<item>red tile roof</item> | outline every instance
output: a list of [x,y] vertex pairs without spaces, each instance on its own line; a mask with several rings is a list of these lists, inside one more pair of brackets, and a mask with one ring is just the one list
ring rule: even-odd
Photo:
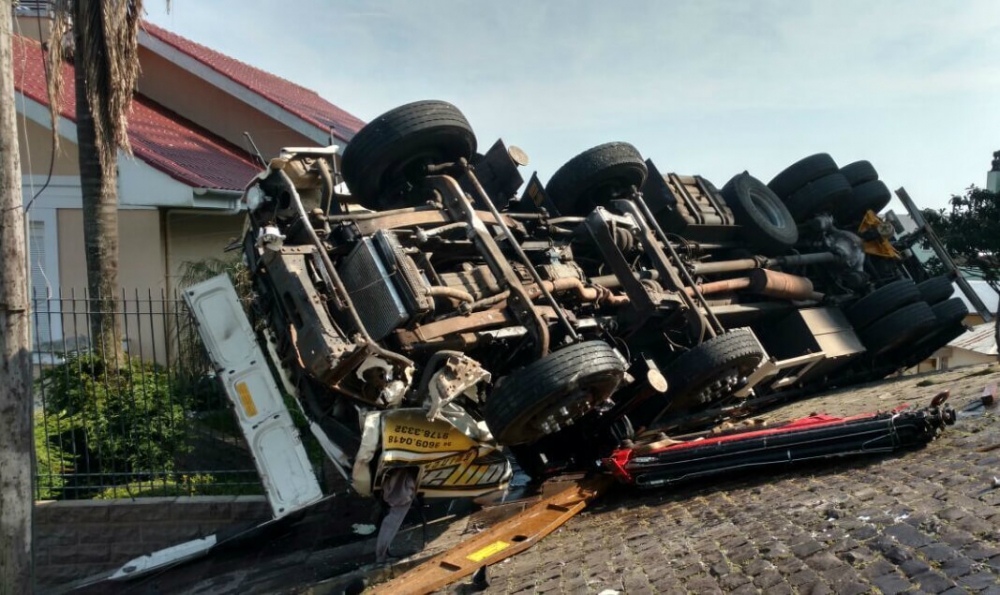
[[[129,121],[129,139],[136,157],[172,177],[193,187],[229,190],[241,190],[260,169],[249,153],[143,96],[136,93]],[[15,88],[27,97],[47,106],[48,100],[40,43],[16,35],[13,39]],[[75,121],[75,89],[73,67],[66,63],[63,67],[64,93],[60,111],[62,116]]]
[[239,84],[269,100],[295,115],[325,131],[333,128],[335,137],[348,141],[363,126],[364,122],[322,98],[317,93],[277,76],[242,62],[149,23],[145,22],[143,26],[148,34],[184,53]]

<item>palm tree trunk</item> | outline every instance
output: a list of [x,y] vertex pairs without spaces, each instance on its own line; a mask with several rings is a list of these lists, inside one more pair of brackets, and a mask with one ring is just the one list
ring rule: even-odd
[[[90,326],[93,347],[110,365],[119,366],[125,363],[122,347],[122,327],[117,305],[119,286],[118,268],[119,256],[117,179],[117,163],[103,164],[97,145],[95,128],[87,97],[84,69],[78,65],[75,69],[77,138],[83,210],[84,236],[91,315]],[[83,46],[79,36],[80,28],[74,27],[77,47]]]

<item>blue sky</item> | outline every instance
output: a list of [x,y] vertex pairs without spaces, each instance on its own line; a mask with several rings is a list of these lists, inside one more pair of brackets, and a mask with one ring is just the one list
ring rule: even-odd
[[703,175],[720,186],[743,169],[766,181],[790,163],[813,152],[829,152],[841,165],[859,159],[870,159],[891,189],[904,185],[920,205],[938,207],[971,184],[983,185],[993,150],[1000,150],[1000,3],[995,0],[937,1],[932,0],[826,1],[797,0],[628,2],[509,0],[485,2],[431,0],[355,1],[174,0],[145,2],[149,21],[312,89],[366,121],[398,105],[420,99],[444,99],[457,105],[470,120],[484,149],[498,137],[524,148],[544,182],[564,162],[589,146],[616,140],[631,142],[662,171]]

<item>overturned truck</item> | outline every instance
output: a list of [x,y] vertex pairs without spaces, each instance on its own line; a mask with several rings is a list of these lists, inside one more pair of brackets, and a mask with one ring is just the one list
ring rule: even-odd
[[[340,156],[335,149],[285,149],[246,189],[248,224],[241,248],[254,283],[252,306],[275,368],[313,423],[327,452],[358,492],[371,495],[393,467],[418,467],[418,490],[429,496],[476,495],[502,487],[511,478],[510,459],[537,479],[566,469],[587,468],[616,450],[700,429],[812,391],[877,379],[916,364],[965,330],[966,305],[951,293],[961,277],[904,190],[897,191],[918,229],[906,234],[895,215],[878,216],[892,196],[869,162],[838,166],[828,154],[812,155],[788,167],[766,184],[744,171],[719,188],[702,177],[665,173],[626,142],[597,145],[566,162],[543,187],[535,175],[525,187],[519,168],[528,164],[524,152],[499,140],[483,153],[463,113],[447,102],[423,101],[393,109],[362,128]],[[949,274],[932,277],[911,249],[919,241],[934,248]],[[971,289],[968,299],[989,318]]]

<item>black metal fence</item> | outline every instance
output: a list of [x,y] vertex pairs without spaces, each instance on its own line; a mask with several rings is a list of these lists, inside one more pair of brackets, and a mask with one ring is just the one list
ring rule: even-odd
[[36,499],[124,498],[142,496],[236,494],[263,493],[248,450],[223,393],[219,388],[188,308],[178,294],[160,290],[122,291],[111,314],[120,321],[121,334],[112,340],[122,349],[109,349],[108,340],[92,341],[91,324],[96,314],[85,291],[33,296],[34,420],[36,467]]

